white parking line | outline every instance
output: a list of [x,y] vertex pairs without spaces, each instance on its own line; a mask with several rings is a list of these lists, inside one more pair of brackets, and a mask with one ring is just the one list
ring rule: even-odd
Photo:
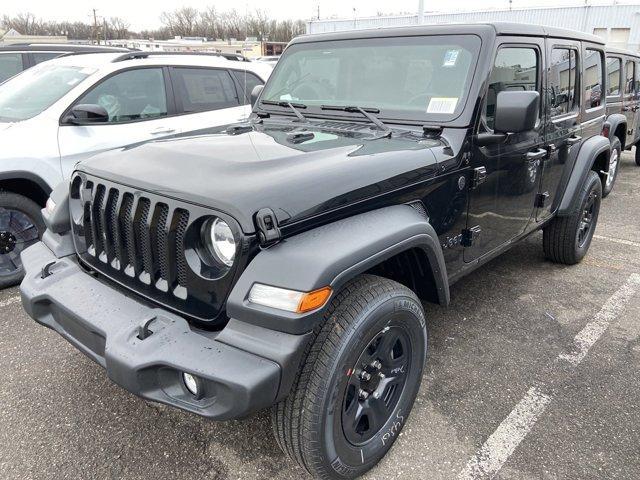
[[21,297],[19,296],[15,296],[6,299],[2,301],[0,301],[0,308],[8,306],[17,303],[21,301]]
[[[531,387],[524,397],[485,442],[470,460],[465,468],[459,475],[459,480],[473,480],[493,478],[533,427],[552,400],[552,394],[543,392],[549,389],[543,384]],[[559,355],[555,362],[566,361],[575,367],[584,359],[589,350],[597,341],[622,311],[628,302],[636,293],[640,285],[640,274],[632,274],[627,280],[605,303],[594,319],[585,326],[574,338],[574,347],[572,353]]]
[[623,245],[636,247],[640,247],[640,243],[628,240],[611,237],[599,235],[594,235],[593,238],[599,239],[621,244]]

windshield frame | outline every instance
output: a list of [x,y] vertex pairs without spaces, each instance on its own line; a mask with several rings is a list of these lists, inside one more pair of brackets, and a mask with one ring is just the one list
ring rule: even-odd
[[[449,124],[461,117],[466,110],[470,98],[474,104],[473,94],[485,42],[482,35],[472,31],[446,33],[440,30],[436,33],[429,33],[381,36],[366,36],[354,38],[331,38],[312,41],[292,42],[283,53],[281,60],[277,63],[254,108],[254,112],[291,116],[289,110],[273,105],[266,105],[262,103],[269,86],[285,66],[284,60],[291,54],[307,48],[311,45],[328,44],[352,43],[356,42],[365,47],[369,42],[373,48],[378,43],[387,44],[391,40],[395,40],[399,43],[405,41],[415,46],[415,39],[426,38],[433,42],[435,38],[453,37],[465,48],[469,50],[473,57],[464,86],[462,94],[454,112],[449,114],[426,113],[426,105],[424,111],[410,110],[395,110],[372,104],[352,105],[364,108],[375,108],[380,110],[376,117],[387,123],[424,125],[429,124]],[[345,118],[362,121],[362,116],[358,113],[338,111],[325,111],[318,105],[308,105],[304,111],[306,117],[329,118]],[[305,103],[304,99],[290,101],[298,103]]]

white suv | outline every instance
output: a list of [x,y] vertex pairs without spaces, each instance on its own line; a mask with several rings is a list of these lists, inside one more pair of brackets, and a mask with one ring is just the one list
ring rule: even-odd
[[250,94],[253,88],[264,83],[272,70],[270,66],[261,63],[229,60],[215,55],[190,55],[132,52],[128,53],[104,53],[62,57],[42,63],[12,78],[0,86],[0,288],[17,283],[23,277],[19,253],[40,238],[44,230],[40,211],[53,187],[69,176],[77,162],[101,151],[131,144],[229,124],[244,120],[250,113]]

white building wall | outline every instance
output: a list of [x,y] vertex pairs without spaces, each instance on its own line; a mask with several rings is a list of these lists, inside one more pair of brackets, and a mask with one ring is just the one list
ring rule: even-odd
[[[640,4],[634,5],[591,5],[572,7],[535,8],[525,9],[501,10],[434,14],[424,13],[424,24],[474,23],[478,22],[497,21],[536,24],[572,29],[594,34],[597,28],[605,36],[605,40],[611,41],[611,28],[629,29],[628,45],[618,43],[614,46],[636,50],[640,50]],[[323,33],[356,29],[416,25],[418,21],[418,14],[414,15],[344,19],[313,20],[307,23],[307,33]]]

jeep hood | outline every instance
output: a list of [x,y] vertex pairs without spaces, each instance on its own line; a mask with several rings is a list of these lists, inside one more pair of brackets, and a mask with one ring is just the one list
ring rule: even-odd
[[262,207],[273,209],[281,226],[352,204],[362,202],[436,176],[437,164],[434,148],[443,145],[441,141],[429,139],[409,132],[389,138],[377,138],[367,125],[364,133],[332,130],[310,124],[289,124],[259,125],[230,134],[226,132],[194,135],[144,143],[106,152],[79,164],[78,170],[139,189],[209,207],[228,214],[237,220],[245,233],[254,233],[253,215]]

